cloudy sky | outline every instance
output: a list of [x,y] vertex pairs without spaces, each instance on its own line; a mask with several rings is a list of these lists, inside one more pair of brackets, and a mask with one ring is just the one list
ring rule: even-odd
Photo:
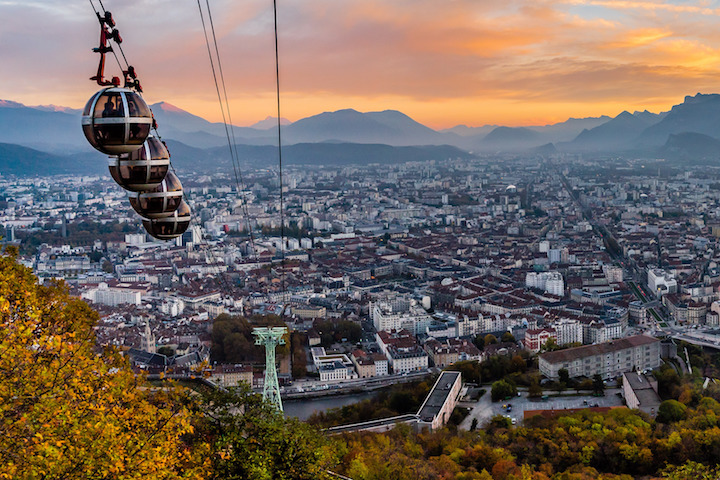
[[[314,114],[346,108],[368,111],[398,109],[430,127],[445,128],[460,124],[544,125],[576,117],[616,115],[623,110],[665,111],[688,95],[720,92],[720,0],[575,0],[557,1],[535,0],[278,0],[278,9],[282,115],[292,121]],[[0,98],[32,105],[53,104],[80,108],[97,88],[88,79],[95,71],[99,55],[90,52],[98,44],[99,28],[89,0],[0,0]],[[162,100],[211,120],[221,120],[196,0],[103,0],[104,6],[113,13],[124,41],[123,50],[140,75],[149,104]],[[275,113],[275,78],[272,0],[210,0],[235,125],[248,125]],[[107,72],[118,75],[118,66],[110,56]]]

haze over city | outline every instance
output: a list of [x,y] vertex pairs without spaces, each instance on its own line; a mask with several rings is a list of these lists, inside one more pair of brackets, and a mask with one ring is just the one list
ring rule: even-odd
[[[718,92],[720,38],[715,27],[720,13],[717,1],[525,1],[493,2],[459,1],[329,1],[279,2],[278,7],[282,115],[293,121],[325,111],[352,108],[361,111],[400,110],[424,124],[437,129],[458,125],[543,125],[581,117],[619,114],[622,110],[666,111],[685,95]],[[96,58],[88,52],[97,43],[96,20],[83,1],[0,1],[0,16],[14,20],[0,25],[0,56],[5,72],[0,87],[0,98],[30,105],[50,104],[81,108],[92,89],[84,80],[94,73]],[[195,3],[139,0],[109,3],[125,39],[124,48],[130,62],[136,65],[150,103],[163,100],[215,122],[221,120],[201,26]],[[235,124],[250,125],[275,113],[273,13],[269,2],[213,1],[213,14]],[[114,59],[108,58],[109,73],[113,73]]]

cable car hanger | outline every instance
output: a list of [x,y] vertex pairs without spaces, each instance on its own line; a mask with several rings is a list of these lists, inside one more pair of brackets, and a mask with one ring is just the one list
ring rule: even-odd
[[[191,219],[189,206],[183,201],[184,193],[181,182],[171,171],[170,155],[165,144],[159,137],[157,125],[151,110],[141,95],[142,87],[133,66],[129,65],[121,45],[122,38],[111,13],[105,10],[101,0],[102,14],[95,8],[93,1],[89,0],[100,25],[100,37],[99,46],[92,49],[100,58],[96,75],[90,78],[102,88],[90,98],[82,112],[82,129],[89,143],[99,151],[109,155],[108,168],[113,179],[123,188],[131,192],[129,198],[132,207],[142,218],[144,227],[151,236],[163,240],[175,238],[186,231]],[[124,87],[120,86],[120,78],[114,75],[109,81],[105,77],[106,53],[113,53],[124,78]],[[114,42],[121,54],[125,63],[124,69],[110,41]],[[182,205],[182,211],[179,215],[176,210]],[[149,135],[152,128],[157,135]]]

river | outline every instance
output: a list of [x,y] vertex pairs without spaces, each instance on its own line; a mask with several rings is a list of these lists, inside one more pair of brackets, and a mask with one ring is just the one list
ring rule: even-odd
[[373,392],[367,392],[343,395],[303,399],[299,400],[284,400],[283,403],[284,412],[287,417],[296,417],[302,420],[307,420],[315,411],[325,411],[334,408],[342,407],[346,405],[357,403],[363,400],[372,398],[379,393],[375,391]]

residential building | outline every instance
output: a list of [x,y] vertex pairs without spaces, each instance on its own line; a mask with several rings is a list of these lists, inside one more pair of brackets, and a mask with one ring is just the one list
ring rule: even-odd
[[569,372],[571,377],[592,377],[596,374],[600,374],[602,378],[607,379],[615,378],[623,373],[638,370],[651,370],[660,366],[660,340],[642,334],[603,343],[572,348],[541,354],[539,358],[539,368],[541,373],[547,377],[554,380],[559,378],[558,370],[565,368]]
[[380,331],[376,333],[376,340],[381,350],[388,359],[389,366],[392,368],[393,373],[400,373],[423,370],[428,368],[428,354],[420,347],[415,338],[410,332],[406,330],[400,331]]
[[525,332],[524,347],[528,350],[535,353],[540,351],[541,347],[551,339],[557,343],[558,343],[558,337],[557,332],[554,328],[546,327],[545,328],[535,329],[530,329]]

